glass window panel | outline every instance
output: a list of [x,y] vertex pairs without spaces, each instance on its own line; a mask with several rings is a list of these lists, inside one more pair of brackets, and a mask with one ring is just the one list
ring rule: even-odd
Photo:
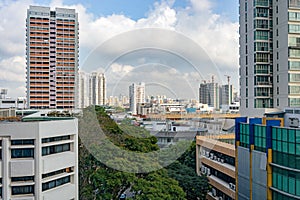
[[278,141],[277,145],[278,143],[278,151],[282,151],[282,142],[280,141]]
[[297,188],[300,188],[300,177],[298,176],[296,180],[296,189],[297,187],[296,194],[298,196],[300,196],[300,189]]
[[282,129],[282,139],[283,141],[287,141],[287,129]]
[[296,180],[295,182],[295,177],[293,177],[289,176],[288,182],[289,180],[288,191],[289,193],[295,195],[295,187],[296,183],[295,185]]
[[282,177],[283,191],[288,192],[288,177],[286,176],[282,176]]
[[293,143],[288,143],[289,145],[289,153],[291,154],[295,154],[295,144]]
[[277,138],[278,140],[282,140],[282,130],[283,129],[279,128],[277,130]]
[[295,130],[291,129],[292,130],[288,130],[288,134],[289,142],[295,142]]
[[300,143],[300,130],[296,130],[296,142],[299,143]]
[[282,190],[283,186],[282,188],[282,175],[280,174],[278,174],[278,189],[281,190]]
[[299,155],[300,155],[300,144],[296,144],[296,154]]
[[277,141],[276,140],[272,140],[272,148],[273,150],[277,150]]
[[285,142],[282,142],[282,150],[284,153],[288,153],[288,145],[287,144],[289,143]]

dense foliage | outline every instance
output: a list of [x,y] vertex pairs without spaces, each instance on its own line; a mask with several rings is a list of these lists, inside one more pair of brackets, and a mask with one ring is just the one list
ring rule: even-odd
[[[206,195],[207,187],[207,179],[196,176],[193,158],[195,146],[190,148],[179,160],[166,169],[162,169],[151,173],[132,173],[124,172],[112,169],[99,162],[95,157],[91,155],[80,139],[79,150],[79,182],[80,186],[79,194],[81,200],[104,199],[118,199],[123,192],[130,194],[136,199],[151,199],[160,200],[171,199],[194,199],[201,198]],[[125,120],[118,125],[107,115],[102,107],[95,107],[98,124],[112,143],[117,146],[126,150],[145,153],[155,151],[159,149],[157,145],[157,139],[149,134],[149,132],[137,126],[131,125],[131,120]],[[93,129],[96,124],[90,124],[89,119],[83,123],[79,119],[79,123],[82,127],[80,137],[84,139],[84,130],[88,128],[97,131],[97,128]],[[100,145],[105,145],[102,143],[97,144],[98,140],[92,136],[91,141],[95,143],[94,148]],[[99,157],[112,156],[112,152],[105,152]],[[129,162],[121,157],[112,162]]]

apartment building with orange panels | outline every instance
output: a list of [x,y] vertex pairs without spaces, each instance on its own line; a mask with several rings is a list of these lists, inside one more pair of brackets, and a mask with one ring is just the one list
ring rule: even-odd
[[207,175],[211,189],[208,193],[206,199],[211,200],[231,200],[235,199],[235,186],[236,182],[235,167],[235,146],[231,143],[235,138],[234,134],[228,134],[224,135],[220,135],[219,137],[199,136],[196,137],[196,171],[198,175]]
[[77,101],[77,87],[79,47],[79,40],[78,33],[79,29],[78,25],[78,15],[74,9],[57,8],[53,12],[49,7],[32,6],[27,10],[26,31],[26,58],[27,70],[26,74],[27,80],[27,107],[37,109],[74,109]]

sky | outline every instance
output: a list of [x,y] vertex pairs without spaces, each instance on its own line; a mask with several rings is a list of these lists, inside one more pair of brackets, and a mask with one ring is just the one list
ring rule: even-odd
[[133,82],[146,82],[146,95],[169,94],[181,98],[197,98],[197,91],[200,83],[204,80],[210,80],[213,74],[217,82],[225,84],[227,79],[224,75],[230,75],[232,84],[238,89],[238,0],[125,0],[42,0],[0,0],[0,88],[7,88],[9,97],[25,96],[25,76],[26,63],[25,58],[26,11],[30,5],[36,5],[49,6],[53,9],[57,7],[75,8],[79,15],[80,59],[80,70],[87,72],[98,71],[105,72],[107,83],[107,94],[116,96],[120,94],[128,95],[128,85]]

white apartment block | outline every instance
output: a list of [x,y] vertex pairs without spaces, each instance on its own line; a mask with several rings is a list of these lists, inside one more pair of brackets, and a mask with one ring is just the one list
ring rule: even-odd
[[89,105],[105,105],[106,103],[106,84],[105,77],[103,73],[94,72],[89,75]]
[[240,0],[240,83],[241,105],[241,115],[256,116],[261,115],[267,112],[282,110],[286,107],[300,107],[300,13],[300,0]]
[[38,117],[32,119],[27,119],[27,122],[0,122],[0,139],[1,149],[0,172],[1,181],[0,194],[2,200],[78,200],[78,120],[73,118],[64,119],[58,120],[54,118],[47,121],[40,121]]
[[145,83],[142,82],[137,84],[135,83],[133,83],[133,84],[129,86],[129,98],[130,110],[134,116],[135,115],[137,114],[137,107],[138,103],[145,103]]
[[78,103],[77,108],[84,108],[88,106],[89,104],[89,98],[88,93],[89,95],[88,79],[87,75],[88,76],[85,72],[81,71],[79,71],[78,82],[78,93],[79,97],[78,98]]

